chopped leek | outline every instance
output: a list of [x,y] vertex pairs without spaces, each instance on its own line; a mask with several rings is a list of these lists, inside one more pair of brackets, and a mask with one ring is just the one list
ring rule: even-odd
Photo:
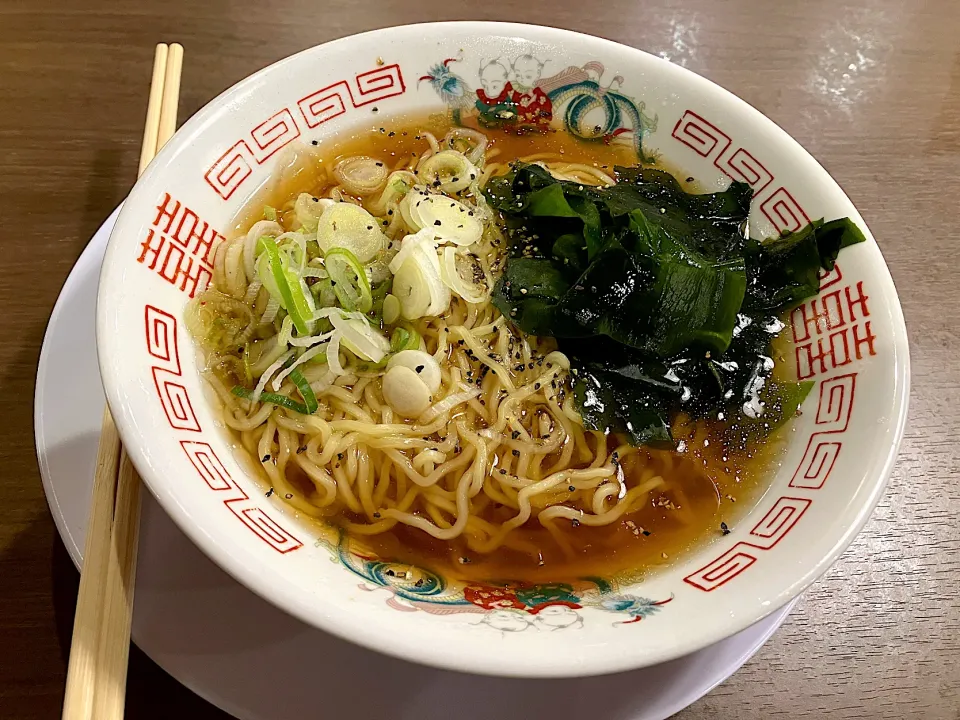
[[314,283],[310,288],[311,292],[316,299],[317,303],[320,307],[329,307],[335,305],[337,301],[337,297],[330,279],[326,278]]
[[354,353],[361,359],[376,363],[381,361],[390,350],[390,344],[383,335],[371,326],[366,317],[359,313],[348,313],[335,309],[331,309],[328,318],[339,335],[344,347]]
[[410,260],[402,265],[395,274],[393,285],[393,293],[398,299],[402,316],[407,319],[417,319],[427,314],[431,304],[431,296],[423,270],[417,262]]
[[480,176],[477,168],[469,161],[465,155],[454,150],[444,150],[433,155],[424,160],[419,169],[420,177],[427,179],[433,186],[445,193],[459,193],[467,189]]
[[374,317],[382,320],[384,313],[384,303],[392,287],[392,279],[388,274],[388,279],[374,286],[371,291],[372,297],[372,307],[368,314]]
[[387,177],[387,170],[384,163],[367,156],[353,156],[340,161],[334,169],[334,175],[346,189],[349,193],[364,196],[370,195],[378,191],[385,184]]
[[438,315],[448,307],[451,299],[450,289],[442,282],[440,264],[436,248],[436,240],[431,232],[426,229],[403,239],[400,250],[390,263],[390,269],[395,273],[392,292],[400,302],[402,316],[408,320],[430,315]]
[[361,207],[347,202],[339,202],[326,209],[318,221],[317,240],[320,248],[325,254],[337,246],[351,251],[360,263],[365,264],[374,259],[387,245],[387,239],[381,230],[379,221]]
[[415,330],[403,327],[397,327],[394,331],[391,338],[390,345],[391,352],[396,353],[406,350],[416,350],[420,349],[421,338]]
[[250,360],[250,344],[248,341],[244,346],[242,356],[245,380],[248,385],[253,384],[253,378]]
[[483,231],[483,226],[476,212],[463,204],[447,196],[427,193],[422,187],[405,196],[400,206],[402,216],[406,224],[416,231],[428,230],[442,242],[449,242],[458,245],[471,245],[480,241]]
[[315,308],[313,298],[302,279],[292,271],[286,268],[276,243],[270,238],[264,237],[259,240],[262,251],[261,259],[258,264],[258,270],[261,274],[261,280],[271,293],[276,292],[275,298],[287,312],[300,336],[310,334],[310,320]]
[[445,285],[462,298],[469,303],[481,303],[488,297],[488,285],[483,268],[476,256],[471,253],[458,252],[457,248],[447,246],[443,251],[443,260],[441,268],[441,277]]
[[303,375],[298,369],[294,369],[289,376],[298,389],[304,401],[305,408],[308,414],[312,414],[318,409],[319,405],[316,396],[309,383]]
[[277,212],[275,208],[271,206],[265,206],[263,213],[263,219],[266,220],[276,222],[277,220]]
[[317,198],[307,193],[301,193],[297,198],[294,205],[294,214],[296,221],[301,227],[303,232],[315,233],[317,230],[318,222],[325,209],[335,204],[333,200],[326,198]]
[[328,251],[324,259],[325,267],[329,275],[333,289],[342,307],[349,311],[369,312],[372,307],[372,296],[370,284],[364,269],[354,254],[345,248],[341,247],[335,247]]
[[[261,392],[259,396],[259,402],[274,404],[304,415],[312,414],[308,410],[305,404],[299,402],[279,393]],[[231,389],[231,393],[238,397],[249,400],[253,400],[254,393],[251,391],[238,385]]]
[[388,294],[384,299],[382,311],[382,318],[384,323],[391,325],[395,323],[399,318],[401,310],[401,306],[397,297],[392,294]]
[[413,173],[407,170],[402,170],[391,173],[381,194],[376,200],[367,205],[372,213],[378,216],[386,215],[393,205],[394,206],[416,185],[417,179]]

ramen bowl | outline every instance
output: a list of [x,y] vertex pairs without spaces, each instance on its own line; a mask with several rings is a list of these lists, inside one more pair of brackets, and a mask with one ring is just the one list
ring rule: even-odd
[[[124,204],[104,260],[98,304],[98,347],[106,394],[126,448],[149,489],[182,530],[221,567],[262,597],[309,624],[384,653],[448,669],[499,675],[536,677],[592,675],[641,667],[683,656],[734,634],[788,603],[827,570],[862,528],[884,489],[905,424],[909,377],[908,349],[899,300],[880,251],[853,205],[826,171],[779,127],[737,97],[682,68],[635,49],[568,31],[524,25],[466,22],[388,28],[320,45],[272,65],[227,90],[186,123],[150,165]],[[478,111],[510,73],[552,102],[552,129],[603,142],[627,143],[639,154],[696,178],[704,189],[719,189],[736,179],[753,187],[750,230],[758,238],[798,229],[813,219],[850,216],[866,234],[867,242],[844,250],[836,267],[821,278],[821,293],[789,313],[796,377],[816,383],[789,432],[787,447],[760,500],[698,548],[642,579],[617,577],[517,586],[470,584],[357,551],[335,533],[299,516],[242,464],[201,379],[198,355],[182,321],[187,301],[211,280],[213,251],[246,203],[277,176],[299,146],[330,143],[393,117],[442,114],[459,123]]]

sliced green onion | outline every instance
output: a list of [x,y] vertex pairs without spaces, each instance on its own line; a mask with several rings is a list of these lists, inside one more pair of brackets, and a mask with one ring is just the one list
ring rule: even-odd
[[[266,258],[265,267],[259,268],[260,272],[267,271],[267,275],[260,278],[271,293],[274,285],[278,294],[277,300],[290,316],[299,335],[310,335],[310,322],[314,309],[314,304],[308,290],[304,291],[305,285],[298,275],[285,267],[278,247],[272,238],[262,237],[259,242],[263,255],[261,259]],[[267,282],[266,277],[269,277],[271,282]]]
[[388,241],[380,228],[380,222],[361,207],[347,202],[339,202],[329,207],[318,220],[317,241],[320,248],[325,254],[337,247],[345,248],[351,251],[361,263],[369,263],[386,247]]
[[264,206],[263,217],[266,220],[275,222],[277,219],[277,212],[275,208],[271,206]]
[[310,287],[311,292],[316,299],[317,305],[322,308],[326,308],[333,307],[337,302],[337,297],[332,284],[329,278],[325,278],[314,284]]
[[323,199],[317,198],[307,193],[301,193],[295,202],[294,209],[294,216],[296,220],[302,227],[305,232],[316,233],[319,219],[325,209],[334,204],[334,201],[326,198]]
[[419,169],[419,177],[426,180],[430,184],[439,188],[442,192],[451,194],[465,190],[479,177],[479,170],[461,153],[454,150],[445,150],[434,154],[422,162]]
[[365,156],[355,156],[343,159],[334,167],[334,175],[346,189],[350,193],[365,196],[375,193],[383,186],[387,178],[387,171],[385,165],[373,158]]
[[253,378],[250,360],[250,344],[248,341],[244,346],[242,357],[246,383],[249,385],[253,384]]
[[379,198],[367,204],[369,211],[377,216],[386,216],[392,205],[395,210],[396,205],[409,190],[417,184],[417,176],[408,170],[402,170],[391,173],[387,180],[386,185]]
[[360,312],[352,312],[348,313],[340,309],[332,309],[329,318],[335,329],[340,335],[344,347],[357,355],[361,359],[377,363],[390,352],[390,342],[376,329],[372,327],[368,318]]
[[391,277],[372,288],[372,305],[370,313],[377,318],[382,319],[384,314],[384,304],[392,286],[392,277]]
[[[256,276],[267,290],[271,298],[282,308],[284,307],[282,295],[272,272],[270,255],[262,250],[262,244],[265,240],[273,242],[272,238],[263,235],[258,241],[258,256],[256,262]],[[274,314],[270,321],[276,317]]]
[[371,311],[373,301],[370,285],[363,267],[355,255],[345,248],[337,247],[327,251],[324,261],[325,267],[329,274],[334,291],[343,308],[349,311],[357,311],[364,313]]
[[396,296],[392,294],[388,294],[384,299],[382,307],[382,316],[383,322],[389,325],[394,324],[400,316],[401,308],[400,302]]
[[[274,404],[304,415],[311,414],[305,405],[279,393],[261,392],[259,398],[259,402]],[[231,390],[231,394],[244,399],[251,400],[253,396],[253,392],[238,385]]]
[[390,345],[391,352],[396,353],[406,350],[419,350],[421,337],[415,330],[402,327],[396,327],[392,335]]
[[409,228],[416,232],[426,229],[444,242],[450,242],[461,246],[471,245],[480,241],[483,231],[483,226],[477,211],[445,195],[429,193],[425,188],[419,186],[404,197],[398,208],[402,218]]
[[306,238],[304,234],[297,232],[285,232],[274,240],[281,255],[285,261],[285,268],[295,270],[298,276],[302,276],[308,260],[307,255]]
[[467,302],[476,304],[482,302],[488,296],[487,283],[477,281],[478,275],[485,278],[485,274],[477,256],[462,249],[446,246],[442,252],[441,278],[445,285]]
[[309,383],[299,369],[294,369],[289,376],[296,386],[302,397],[308,414],[313,414],[319,407],[317,399],[315,394]]

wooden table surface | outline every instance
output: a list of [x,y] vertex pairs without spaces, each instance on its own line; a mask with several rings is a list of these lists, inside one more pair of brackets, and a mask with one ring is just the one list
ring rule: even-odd
[[[154,43],[177,40],[187,48],[180,109],[184,119],[226,87],[267,64],[313,44],[375,27],[440,19],[496,19],[555,25],[595,34],[662,55],[727,87],[767,114],[812,152],[844,187],[878,238],[901,296],[914,362],[909,426],[887,494],[864,531],[833,569],[807,592],[780,631],[739,673],[677,717],[683,718],[887,718],[960,719],[960,335],[960,241],[957,202],[960,186],[960,6],[955,0],[644,0],[524,0],[493,0],[457,9],[448,1],[165,0],[161,3],[125,0],[0,0],[0,404],[0,718],[58,718],[77,577],[55,531],[45,502],[34,453],[32,406],[35,372],[45,324],[64,279],[94,230],[127,192],[135,176]],[[128,718],[226,718],[134,651],[130,679]]]

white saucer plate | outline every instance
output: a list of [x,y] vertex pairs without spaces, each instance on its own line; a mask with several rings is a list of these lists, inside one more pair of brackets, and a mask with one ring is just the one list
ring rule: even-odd
[[[663,720],[699,699],[741,667],[783,623],[795,601],[740,633],[689,656],[641,670],[606,676],[556,680],[525,680],[475,676],[429,668],[374,653],[309,626],[281,612],[225,574],[179,531],[149,494],[143,504],[133,635],[135,643],[170,675],[208,701],[243,720],[301,720],[324,717],[353,718],[384,717],[417,720],[448,720],[454,707],[458,720],[550,718],[557,720],[590,717],[599,720]],[[57,528],[75,564],[80,567],[104,400],[96,356],[95,309],[99,271],[107,240],[118,215],[116,210],[96,233],[66,281],[49,322],[39,362],[35,402],[35,430],[38,458],[46,496]]]

